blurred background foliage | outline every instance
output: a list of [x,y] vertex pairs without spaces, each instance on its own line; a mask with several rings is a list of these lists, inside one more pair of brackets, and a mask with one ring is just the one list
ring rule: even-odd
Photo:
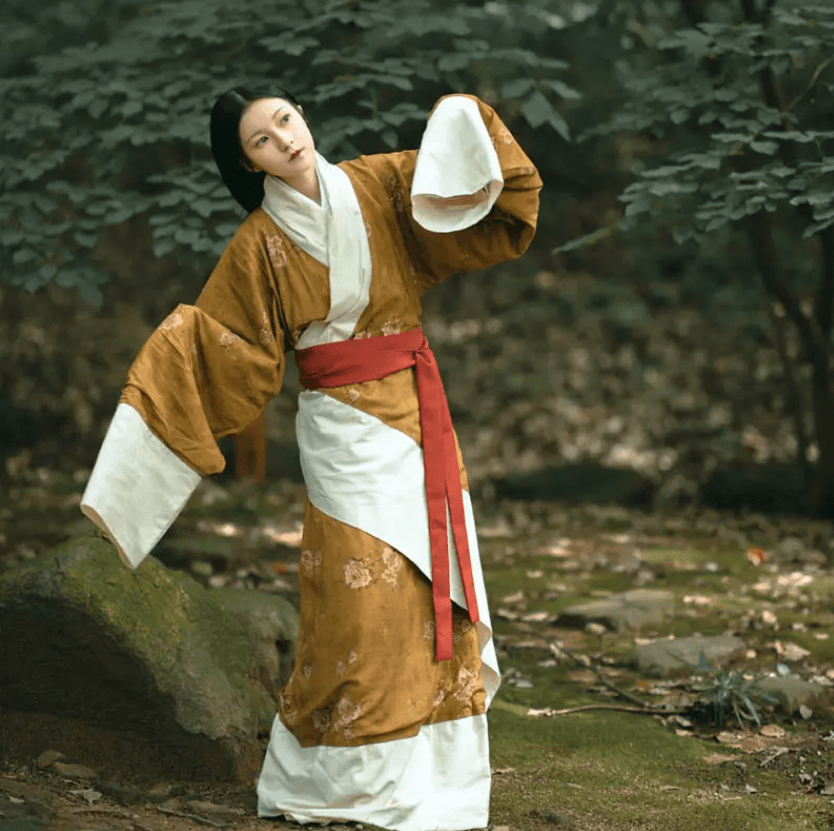
[[766,341],[777,351],[796,438],[794,456],[813,512],[834,515],[834,408],[832,386],[832,320],[834,301],[834,6],[785,0],[458,0],[315,0],[138,2],[134,0],[78,0],[33,4],[5,0],[1,85],[4,138],[0,168],[0,239],[4,314],[26,315],[25,292],[62,290],[62,308],[72,314],[74,291],[92,303],[141,295],[141,317],[157,320],[175,301],[192,299],[242,217],[213,169],[208,144],[208,114],[215,96],[239,82],[271,80],[293,91],[304,104],[320,149],[332,160],[417,145],[428,108],[443,94],[460,90],[477,94],[495,106],[538,166],[546,183],[540,231],[532,258],[538,269],[592,273],[630,285],[617,307],[619,324],[626,332],[653,304],[673,297],[701,307],[754,338]]

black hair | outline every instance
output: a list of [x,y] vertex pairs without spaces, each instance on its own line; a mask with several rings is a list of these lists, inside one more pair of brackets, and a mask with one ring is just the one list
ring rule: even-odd
[[268,98],[281,98],[288,101],[301,113],[301,108],[294,96],[286,90],[269,85],[239,86],[226,92],[218,98],[212,109],[210,123],[210,133],[211,147],[216,165],[225,184],[236,201],[249,213],[260,206],[264,197],[264,175],[263,171],[253,172],[248,169],[239,133],[240,120],[250,105],[257,100]]

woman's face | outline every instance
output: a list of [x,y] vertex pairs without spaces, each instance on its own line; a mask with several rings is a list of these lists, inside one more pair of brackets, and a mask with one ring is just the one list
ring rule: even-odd
[[256,99],[247,109],[239,121],[239,133],[243,151],[252,171],[263,171],[267,174],[289,180],[308,175],[314,168],[315,147],[313,138],[302,115],[286,100],[279,98]]

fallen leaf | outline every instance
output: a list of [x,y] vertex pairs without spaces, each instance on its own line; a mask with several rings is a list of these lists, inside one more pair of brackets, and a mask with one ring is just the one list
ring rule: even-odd
[[685,603],[703,607],[711,605],[715,602],[715,598],[704,595],[687,595],[683,597],[683,602]]
[[760,565],[768,559],[768,554],[764,549],[758,548],[748,548],[747,553],[747,559],[756,566]]
[[775,650],[781,659],[788,661],[798,661],[810,655],[810,651],[790,642],[783,644],[777,640],[773,645]]
[[708,754],[702,758],[706,764],[713,765],[717,765],[729,762],[734,761],[736,757],[730,754],[715,753],[711,754]]
[[770,738],[780,738],[786,735],[786,731],[781,726],[773,724],[766,724],[760,730],[760,735]]

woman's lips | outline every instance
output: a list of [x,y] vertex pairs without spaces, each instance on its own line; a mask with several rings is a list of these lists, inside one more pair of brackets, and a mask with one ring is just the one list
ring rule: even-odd
[[292,161],[299,157],[303,149],[303,148],[294,152],[290,157],[290,161]]

